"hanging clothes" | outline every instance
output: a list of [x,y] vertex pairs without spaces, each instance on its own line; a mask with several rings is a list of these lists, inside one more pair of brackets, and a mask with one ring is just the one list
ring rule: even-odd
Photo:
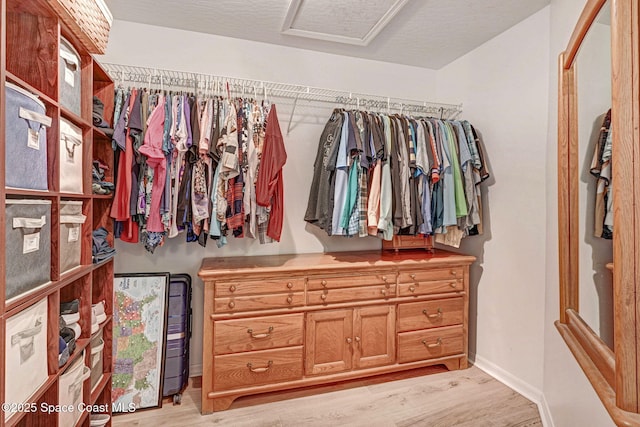
[[421,118],[356,111],[334,110],[322,133],[316,156],[310,194],[304,220],[326,231],[328,235],[359,236],[377,236],[390,241],[395,234],[412,235],[436,235],[436,241],[458,247],[464,236],[482,233],[480,183],[489,177],[477,133],[468,122]]

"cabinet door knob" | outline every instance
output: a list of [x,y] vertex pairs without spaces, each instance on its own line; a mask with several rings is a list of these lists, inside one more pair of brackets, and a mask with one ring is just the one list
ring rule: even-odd
[[234,292],[236,291],[236,287],[235,285],[231,285],[229,288],[229,291],[233,293]]
[[358,344],[361,340],[362,339],[358,336],[357,337],[356,335],[355,340]]
[[321,285],[326,287],[327,283],[326,280],[322,280],[321,283]]
[[251,362],[247,363],[247,365],[246,365],[251,372],[258,373],[263,373],[269,370],[273,363],[273,361],[269,360],[267,364],[267,366],[254,368]]
[[442,339],[440,338],[438,338],[435,343],[427,344],[426,340],[421,340],[422,344],[426,346],[426,348],[433,348],[438,347],[442,345]]
[[438,308],[436,313],[431,313],[430,315],[426,309],[425,309],[422,311],[425,316],[429,318],[435,318],[440,317],[442,316],[442,312],[441,308]]
[[415,292],[415,288],[416,290],[415,286],[410,286],[409,288],[410,292]]
[[228,304],[229,308],[233,308],[235,307],[235,303],[234,301],[230,301]]
[[294,299],[290,296],[287,297],[287,301],[290,305],[291,304],[293,300]]
[[326,294],[323,294],[320,296],[322,300],[326,300],[327,296]]
[[290,289],[294,288],[293,287],[293,284],[290,282],[287,283],[287,288]]
[[346,341],[349,345],[350,344],[352,343],[352,338],[348,337],[347,339],[346,337]]
[[270,336],[274,329],[274,327],[270,325],[267,332],[258,334],[254,334],[253,329],[249,328],[247,332],[251,337],[252,338],[257,339],[261,339],[266,338]]

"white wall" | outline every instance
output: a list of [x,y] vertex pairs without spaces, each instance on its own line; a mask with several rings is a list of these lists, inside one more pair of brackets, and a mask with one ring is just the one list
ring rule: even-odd
[[[108,62],[313,86],[394,97],[435,101],[435,71],[420,68],[315,52],[248,41],[120,21],[116,21],[113,26],[106,54],[98,60]],[[186,244],[182,238],[171,239],[151,256],[141,246],[116,241],[115,272],[147,272],[168,271],[174,273],[189,273],[194,280],[193,293],[193,335],[191,347],[191,375],[201,374],[203,285],[196,275],[203,257],[378,249],[381,243],[375,238],[357,238],[329,237],[322,231],[303,222],[312,176],[312,171],[319,138],[332,107],[298,102],[290,134],[286,135],[292,102],[277,102],[280,125],[284,134],[288,160],[284,168],[285,217],[281,243],[262,245],[251,239],[229,239],[229,245],[219,250],[211,240],[205,249],[194,243]]]
[[485,187],[488,230],[486,236],[466,239],[460,251],[477,255],[479,259],[472,271],[472,308],[470,323],[470,352],[475,352],[476,364],[493,371],[530,398],[540,400],[543,373],[545,245],[545,166],[548,98],[549,8],[545,8],[464,56],[438,71],[438,97],[460,99],[464,107],[464,117],[480,130],[488,155],[492,177]]
[[559,305],[557,219],[557,170],[557,114],[558,72],[557,57],[566,47],[572,31],[585,4],[585,0],[551,0],[550,50],[551,54],[549,65],[549,127],[547,140],[546,185],[546,214],[547,218],[546,257],[546,279],[544,359],[544,385],[543,390],[545,403],[556,427],[589,426],[610,426],[614,425],[589,382],[552,323],[559,318]]

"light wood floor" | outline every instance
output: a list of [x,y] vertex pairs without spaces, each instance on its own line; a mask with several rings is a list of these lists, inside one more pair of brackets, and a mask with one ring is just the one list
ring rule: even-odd
[[468,369],[450,372],[446,371],[424,376],[415,376],[429,371],[429,367],[422,371],[394,375],[401,378],[391,381],[387,378],[357,381],[330,387],[318,387],[308,390],[273,393],[237,399],[229,410],[204,416],[200,415],[200,388],[188,388],[182,396],[182,404],[177,406],[166,402],[161,409],[139,411],[132,414],[116,415],[113,420],[113,427],[146,426],[154,427],[169,426],[183,426],[202,427],[206,426],[263,427],[338,426],[342,427],[361,426],[365,427],[408,426],[447,427],[453,426],[474,427],[527,427],[542,426],[537,406],[533,403],[474,366]]

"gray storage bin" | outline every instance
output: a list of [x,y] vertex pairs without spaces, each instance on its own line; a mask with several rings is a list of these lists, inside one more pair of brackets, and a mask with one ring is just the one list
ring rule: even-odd
[[6,262],[6,300],[14,298],[30,291],[50,281],[51,249],[51,201],[43,200],[25,200],[7,199],[5,210]]
[[60,262],[61,266],[59,271],[64,272],[80,265],[81,261],[82,226],[86,220],[86,216],[82,215],[82,201],[63,201],[60,202]]
[[92,336],[90,344],[91,348],[91,372],[90,376],[91,380],[91,390],[93,391],[99,382],[103,375],[103,354],[104,352],[103,329],[100,329],[97,333]]
[[9,187],[39,190],[47,190],[47,127],[51,126],[52,119],[46,116],[46,110],[44,105],[37,96],[13,84],[5,82],[5,103],[6,111],[5,130],[6,134],[5,155],[5,185]]
[[60,104],[64,107],[70,110],[79,116],[81,115],[81,61],[80,56],[71,44],[65,39],[61,37],[59,51],[59,68]]

